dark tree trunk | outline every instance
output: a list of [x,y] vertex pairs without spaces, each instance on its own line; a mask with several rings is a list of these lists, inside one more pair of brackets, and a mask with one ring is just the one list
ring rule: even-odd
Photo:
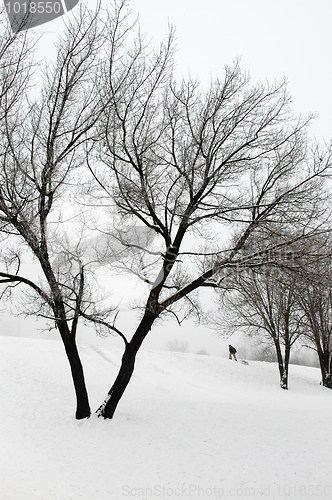
[[326,373],[324,378],[323,381],[323,386],[327,388],[332,389],[331,372],[327,372],[329,373]]
[[328,385],[324,385],[330,389],[332,389],[332,354],[329,350],[328,363],[328,373],[326,378],[327,378],[326,384]]
[[105,418],[112,419],[118,404],[123,395],[128,384],[132,376],[134,369],[137,351],[131,351],[129,344],[125,350],[124,354],[123,354],[121,366],[119,372],[113,385],[109,392],[107,397],[103,404],[97,411],[97,413]]
[[280,384],[281,388],[287,390],[288,388],[288,374],[286,368],[284,364],[283,358],[279,341],[277,339],[274,341],[277,355],[278,365],[280,377]]
[[288,382],[289,366],[290,354],[291,346],[288,344],[286,344],[285,349],[284,369],[283,382],[283,388],[287,390],[288,390]]
[[131,341],[126,345],[122,360],[121,366],[119,372],[113,385],[109,392],[107,397],[97,411],[98,415],[108,419],[112,419],[118,404],[122,397],[134,371],[136,356],[139,349],[143,341],[150,329],[157,316],[157,315],[147,312],[146,312]]
[[71,334],[66,323],[62,321],[58,326],[70,366],[72,375],[76,397],[76,419],[80,419],[89,418],[91,414],[87,390],[86,388],[83,368],[77,348],[75,336]]
[[318,352],[317,350],[319,359],[322,378],[322,385],[327,388],[332,389],[331,370],[332,367],[331,356],[329,352],[324,351],[319,347]]

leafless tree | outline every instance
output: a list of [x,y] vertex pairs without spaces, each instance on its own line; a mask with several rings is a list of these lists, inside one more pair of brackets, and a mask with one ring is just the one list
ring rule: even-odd
[[248,77],[236,63],[231,67],[226,67],[223,78],[216,80],[205,90],[192,78],[178,83],[172,77],[173,51],[173,31],[157,52],[148,52],[140,36],[129,51],[125,41],[125,32],[113,28],[107,67],[104,71],[103,88],[107,89],[109,100],[102,120],[98,153],[90,150],[89,166],[96,184],[95,199],[107,199],[122,228],[127,224],[143,224],[156,234],[159,247],[152,256],[143,248],[141,266],[132,270],[146,285],[146,296],[142,309],[142,316],[132,336],[124,338],[125,348],[119,373],[99,411],[105,418],[111,419],[133,373],[136,355],[156,319],[172,314],[179,318],[198,308],[194,293],[204,287],[218,287],[227,269],[249,267],[273,260],[276,265],[283,248],[283,260],[288,259],[286,248],[315,230],[319,195],[323,185],[323,176],[329,173],[331,165],[331,148],[309,148],[305,130],[310,120],[292,118],[285,83],[270,85],[251,85]]
[[31,53],[33,49],[33,44],[27,38],[26,34],[22,34],[12,33],[10,28],[5,21],[3,7],[0,11],[0,27],[1,31],[0,44],[0,96],[1,112],[0,119],[3,120],[4,116],[4,109],[11,109],[16,105],[25,89],[32,70],[32,66]]
[[[31,78],[25,57],[17,57],[17,64],[4,66],[4,92],[1,100],[0,175],[0,233],[19,243],[7,246],[3,256],[0,277],[4,286],[22,285],[30,291],[29,310],[53,321],[60,333],[71,368],[77,399],[76,418],[89,417],[90,410],[83,370],[76,343],[77,324],[81,317],[120,335],[125,345],[120,371],[98,413],[111,419],[133,373],[137,353],[156,320],[172,315],[180,322],[192,312],[199,312],[198,291],[206,287],[219,288],[230,270],[267,265],[291,265],[303,249],[300,242],[317,229],[317,215],[325,176],[329,175],[331,164],[331,148],[309,148],[305,130],[310,120],[292,118],[285,83],[270,85],[252,85],[236,63],[206,89],[191,79],[176,82],[172,76],[174,37],[173,29],[157,51],[150,51],[136,24],[131,24],[122,1],[106,20],[83,9],[68,27],[65,36],[58,44],[56,62],[46,67],[40,84],[30,89]],[[91,185],[84,184],[84,196],[92,195],[96,205],[90,209],[99,215],[97,232],[107,234],[106,216],[112,217],[113,233],[110,241],[116,240],[121,247],[100,252],[96,261],[115,260],[141,279],[146,288],[146,296],[141,304],[142,316],[132,336],[126,335],[117,327],[113,311],[102,310],[90,295],[89,275],[83,238],[88,230],[80,204],[78,211],[83,223],[73,222],[73,189],[83,183],[88,172],[92,175]],[[38,264],[40,270],[32,277],[22,272],[23,249],[27,249]],[[143,238],[132,238],[133,233],[139,233],[143,225],[146,229]]]
[[332,371],[332,288],[331,257],[331,245],[326,243],[326,258],[312,262],[311,268],[314,275],[311,280],[305,279],[299,281],[296,293],[298,302],[304,314],[303,322],[304,336],[308,346],[317,352],[322,376],[322,385],[331,389],[332,385],[331,375]]
[[277,269],[268,269],[266,273],[251,270],[245,271],[235,276],[233,283],[233,292],[228,298],[228,309],[225,313],[233,317],[233,322],[239,328],[245,329],[252,334],[267,339],[268,343],[274,345],[279,369],[281,388],[288,389],[288,377],[291,348],[303,333],[302,326],[302,315],[299,311],[296,291],[297,283],[295,274],[288,276]]
[[170,351],[177,352],[188,353],[189,349],[189,345],[188,342],[184,341],[180,341],[179,339],[173,339],[167,342],[167,349]]
[[[6,62],[13,51],[15,64],[2,65],[1,82],[2,91],[0,113],[1,120],[0,157],[0,214],[1,234],[10,238],[4,249],[0,277],[5,286],[23,285],[29,292],[28,306],[30,312],[52,320],[59,332],[69,361],[77,400],[76,415],[78,419],[91,416],[83,370],[76,342],[76,335],[80,312],[84,307],[86,296],[85,272],[78,249],[72,251],[74,242],[70,203],[74,186],[78,181],[84,158],[84,145],[95,138],[95,124],[100,114],[101,102],[97,85],[99,69],[99,57],[104,35],[98,12],[92,13],[82,6],[80,13],[68,23],[65,33],[58,41],[56,59],[52,64],[39,64],[32,76],[24,45],[21,49],[21,35],[16,36],[15,44],[10,46]],[[32,276],[23,271],[22,261],[26,249],[39,265],[38,271]],[[66,246],[67,260],[60,267],[56,242],[64,239],[66,233],[71,235],[70,244]],[[2,46],[8,43],[3,39]]]

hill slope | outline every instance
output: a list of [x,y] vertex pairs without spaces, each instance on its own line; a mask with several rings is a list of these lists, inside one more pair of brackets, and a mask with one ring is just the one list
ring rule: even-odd
[[[332,413],[332,392],[319,386],[320,374],[317,368],[290,366],[290,391],[282,391],[278,385],[278,372],[275,364],[251,362],[248,366],[221,358],[175,353],[144,351],[139,356],[134,377],[112,421],[98,419],[94,414],[89,420],[79,421],[74,420],[74,396],[66,359],[60,342],[7,337],[0,337],[0,385],[1,393],[0,426],[1,439],[0,496],[1,500],[119,500],[124,498],[165,499],[274,498],[286,497],[291,499],[332,498],[332,476],[329,457],[332,443],[330,418]],[[93,410],[100,405],[116,374],[121,355],[120,350],[83,344],[80,348]]]

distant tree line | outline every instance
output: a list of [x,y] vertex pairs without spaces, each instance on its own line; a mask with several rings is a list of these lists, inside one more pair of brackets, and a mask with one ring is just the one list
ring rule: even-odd
[[280,384],[283,389],[288,389],[288,374],[291,350],[295,343],[308,347],[317,353],[322,377],[322,385],[331,389],[332,353],[332,307],[331,240],[329,230],[324,235],[320,234],[318,241],[313,238],[301,243],[310,246],[312,254],[311,258],[298,261],[296,265],[289,266],[288,261],[285,267],[268,265],[263,267],[241,270],[229,277],[226,296],[223,306],[229,319],[223,323],[234,329],[241,328],[259,341],[264,340],[274,347],[280,375]]

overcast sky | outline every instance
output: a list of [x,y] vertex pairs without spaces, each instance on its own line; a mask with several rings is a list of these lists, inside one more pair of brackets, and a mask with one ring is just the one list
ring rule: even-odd
[[[241,66],[250,72],[253,82],[258,80],[274,82],[286,76],[289,82],[289,90],[293,98],[294,112],[304,114],[317,113],[318,117],[312,129],[317,139],[330,141],[332,134],[332,82],[331,59],[332,37],[331,21],[332,17],[332,0],[239,0],[167,0],[163,1],[151,0],[129,0],[128,3],[134,12],[138,14],[143,31],[152,38],[152,42],[156,44],[167,34],[169,22],[176,28],[177,47],[176,60],[178,74],[190,73],[204,81],[210,80],[212,76],[221,75],[225,64],[231,64],[237,58],[241,57]],[[59,19],[39,27],[36,33],[47,32],[38,42],[39,48],[47,56],[52,53],[50,45],[63,26],[63,22]],[[88,0],[88,4],[92,7],[96,4],[97,0]],[[104,6],[110,5],[109,0],[101,0]]]
[[332,37],[331,23],[332,15],[332,2],[328,0],[242,0],[169,0],[162,2],[154,0],[131,0],[130,4],[139,15],[143,30],[152,35],[156,41],[167,31],[168,21],[176,27],[178,53],[176,55],[178,66],[183,72],[190,71],[193,76],[198,76],[203,80],[222,73],[225,64],[231,64],[235,58],[241,57],[241,66],[250,72],[253,80],[281,80],[285,74],[289,81],[289,90],[293,97],[294,112],[306,114],[312,112],[320,114],[312,130],[318,139],[329,141],[332,136],[332,82],[331,59]]

